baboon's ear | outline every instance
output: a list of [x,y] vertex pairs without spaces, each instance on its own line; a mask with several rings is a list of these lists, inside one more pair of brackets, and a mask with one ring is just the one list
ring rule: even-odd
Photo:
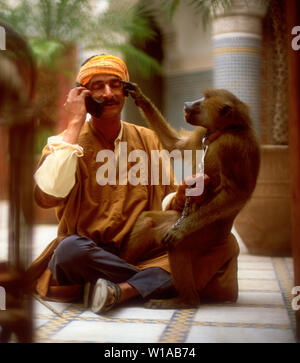
[[232,104],[229,102],[227,103],[225,103],[221,109],[220,111],[220,115],[224,117],[224,116],[228,116],[230,115],[233,108]]

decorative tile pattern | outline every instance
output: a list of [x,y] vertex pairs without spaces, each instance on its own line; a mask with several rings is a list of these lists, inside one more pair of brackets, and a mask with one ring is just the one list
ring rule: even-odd
[[170,343],[181,343],[185,342],[190,329],[194,319],[197,309],[188,309],[184,310],[179,310],[175,312],[172,318],[160,338],[159,342]]
[[[295,324],[294,315],[291,309],[291,288],[293,284],[293,267],[292,258],[275,258],[249,255],[239,239],[241,246],[241,254],[239,258],[239,280],[240,294],[236,304],[213,304],[201,305],[198,309],[174,310],[161,310],[147,309],[136,303],[129,303],[101,316],[95,315],[90,311],[84,310],[82,304],[65,304],[49,302],[63,317],[58,316],[36,301],[34,310],[36,332],[35,336],[37,342],[86,342],[119,343],[189,343],[212,342],[267,342],[278,343],[295,342]],[[51,227],[41,227],[37,233],[41,236],[46,236],[47,232],[52,233]]]
[[212,88],[213,84],[213,73],[211,69],[206,71],[195,72],[173,75],[167,75],[164,79],[164,102],[163,113],[168,121],[176,128],[179,129],[183,128],[192,130],[194,127],[189,125],[185,122],[183,108],[184,102],[196,100],[202,97],[202,93],[205,89]]
[[261,46],[261,40],[259,36],[255,35],[239,33],[229,33],[213,37],[214,61],[214,88],[226,89],[232,92],[249,106],[251,116],[253,120],[257,136],[261,136]]
[[274,266],[274,270],[278,279],[279,284],[280,288],[284,301],[290,321],[291,327],[292,325],[293,330],[296,330],[295,314],[292,308],[292,299],[293,297],[291,293],[292,289],[294,285],[292,276],[291,275],[291,271],[289,267],[291,264],[287,259],[283,258],[273,258],[272,261]]
[[[238,260],[239,276],[239,297],[236,304],[211,304],[201,305],[198,309],[174,310],[161,310],[147,309],[137,302],[120,306],[102,316],[95,315],[90,311],[84,309],[82,304],[72,304],[48,302],[61,316],[56,314],[38,301],[34,300],[34,314],[35,342],[78,342],[135,343],[189,343],[212,342],[265,342],[280,343],[295,342],[295,322],[294,313],[291,307],[293,280],[293,263],[292,258],[275,258],[249,255],[242,242],[239,238],[241,253]],[[34,237],[35,255],[48,244],[56,230],[56,226],[34,226]],[[1,244],[5,239],[0,239]]]

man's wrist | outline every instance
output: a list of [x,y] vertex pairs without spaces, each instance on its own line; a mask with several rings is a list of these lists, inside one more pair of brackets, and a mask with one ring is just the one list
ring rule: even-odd
[[73,144],[76,144],[78,141],[78,139],[80,132],[85,120],[85,118],[75,117],[70,121],[66,130],[63,136],[63,141],[66,142]]
[[80,129],[85,121],[86,117],[86,115],[82,116],[77,116],[77,115],[73,117],[72,117],[69,122],[68,124],[68,128],[71,127],[80,127]]

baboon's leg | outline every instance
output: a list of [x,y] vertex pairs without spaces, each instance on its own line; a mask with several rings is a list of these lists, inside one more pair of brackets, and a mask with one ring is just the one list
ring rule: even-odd
[[151,233],[153,226],[153,221],[151,217],[144,216],[143,219],[141,215],[135,224],[133,229],[128,238],[124,243],[121,253],[120,257],[129,262],[134,263],[142,257],[146,251],[150,249],[154,242],[153,232]]
[[199,294],[196,288],[193,271],[192,260],[193,248],[185,245],[185,241],[182,241],[179,245],[173,248],[168,251],[172,275],[174,285],[179,294],[180,299],[187,305],[196,306],[200,304]]
[[152,211],[148,212],[144,212],[139,216],[128,238],[123,245],[120,257],[131,263],[145,259],[151,250],[161,247],[160,244],[162,237],[166,232],[175,222],[179,217],[179,213],[176,211],[168,211],[164,212],[160,211]]
[[193,272],[192,261],[193,248],[189,248],[183,241],[182,243],[169,251],[169,258],[172,274],[173,283],[179,295],[178,297],[169,299],[152,299],[144,305],[148,308],[167,309],[190,308],[194,308],[200,304],[200,299],[199,294],[196,288]]

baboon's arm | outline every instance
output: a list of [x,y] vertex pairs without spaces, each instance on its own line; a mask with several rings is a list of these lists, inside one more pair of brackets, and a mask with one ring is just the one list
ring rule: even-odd
[[140,89],[137,84],[133,83],[126,82],[126,89],[131,96],[132,96],[140,110],[143,116],[149,125],[155,132],[159,138],[165,148],[170,152],[175,149],[184,150],[200,149],[201,144],[199,141],[203,136],[206,131],[207,130],[201,127],[197,127],[194,132],[187,136],[181,136],[178,131],[173,128],[167,123],[165,119],[161,113],[148,97],[144,95]]
[[[216,163],[215,157],[220,157],[219,170],[215,171],[220,177],[220,182],[213,192],[213,198],[207,203],[200,205],[197,211],[184,218],[174,227],[169,230],[163,238],[162,243],[169,245],[175,245],[188,235],[218,220],[234,217],[244,205],[250,196],[249,192],[245,186],[247,178],[241,178],[240,175],[249,173],[248,168],[249,164],[245,165],[245,158],[239,160],[229,155],[235,155],[236,149],[234,144],[231,145],[233,150],[231,152],[228,148],[228,142],[233,142],[233,138],[228,138],[228,140],[223,138],[222,143],[219,138],[214,146],[219,150],[207,156],[205,163]],[[210,174],[209,176],[213,178]]]
[[170,247],[175,246],[186,237],[191,234],[218,220],[224,219],[235,216],[245,203],[245,201],[236,197],[234,190],[231,191],[226,188],[222,188],[218,194],[207,204],[201,205],[197,211],[184,218],[174,227],[169,230],[164,236],[161,242],[162,244]]

